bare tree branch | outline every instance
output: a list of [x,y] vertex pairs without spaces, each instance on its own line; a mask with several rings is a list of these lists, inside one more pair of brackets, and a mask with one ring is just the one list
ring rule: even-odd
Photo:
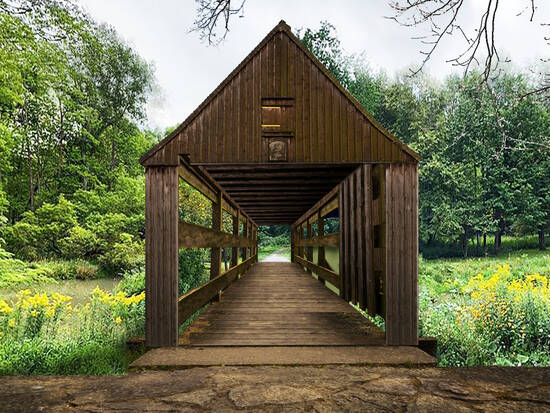
[[[501,0],[486,0],[487,6],[479,19],[479,24],[470,36],[459,22],[459,18],[464,8],[464,0],[390,0],[389,5],[396,13],[392,16],[386,17],[406,27],[429,26],[430,35],[423,37],[413,37],[420,40],[422,44],[428,45],[428,49],[422,50],[423,59],[418,68],[410,70],[413,76],[422,71],[444,38],[452,36],[456,30],[466,41],[466,48],[456,56],[447,61],[453,65],[463,67],[465,75],[471,70],[474,64],[479,66],[483,75],[483,83],[487,83],[492,77],[499,74],[499,65],[501,61],[496,43],[495,29],[497,24],[497,16],[501,4]],[[550,88],[550,75],[544,75],[540,86],[526,95],[539,94],[549,97],[547,92]],[[529,9],[529,22],[533,21],[537,8],[534,0],[525,0],[528,4],[516,15],[521,16],[525,11]],[[545,37],[546,42],[550,44],[550,37]]]
[[[199,33],[201,40],[206,40],[209,45],[216,45],[223,41],[229,31],[229,24],[231,16],[241,13],[240,17],[243,17],[242,13],[246,0],[236,0],[241,4],[237,7],[232,7],[232,0],[196,0],[197,8],[197,16],[195,20],[191,31],[195,31]],[[219,27],[221,24],[221,30]]]

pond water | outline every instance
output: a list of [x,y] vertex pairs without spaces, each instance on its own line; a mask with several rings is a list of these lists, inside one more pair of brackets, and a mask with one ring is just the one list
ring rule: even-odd
[[81,304],[87,301],[91,293],[96,286],[105,291],[111,291],[117,286],[121,279],[120,277],[109,277],[105,278],[90,280],[62,280],[55,283],[37,284],[30,287],[23,287],[15,289],[6,289],[0,290],[0,299],[4,299],[11,302],[15,297],[18,291],[28,288],[34,293],[57,293],[73,297],[72,304]]

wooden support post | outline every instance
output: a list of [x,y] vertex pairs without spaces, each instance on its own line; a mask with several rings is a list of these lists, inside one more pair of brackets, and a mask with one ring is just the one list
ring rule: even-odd
[[254,254],[256,258],[255,257],[255,262],[258,262],[258,228],[256,224],[255,226],[255,230],[254,235],[255,233],[254,240]]
[[[233,235],[238,237],[239,233],[239,226],[240,214],[240,210],[236,210],[236,215],[232,217],[233,229]],[[239,248],[237,247],[232,247],[231,267],[238,265],[239,253]]]
[[[323,237],[324,235],[324,218],[321,213],[321,210],[319,210],[318,215],[317,223],[318,232],[317,236],[319,237]],[[325,247],[323,246],[319,246],[318,249],[318,264],[319,266],[326,267]],[[324,284],[324,280],[319,274],[318,276],[318,280]]]
[[146,346],[151,347],[178,346],[178,166],[152,166],[146,168],[146,228],[145,232],[146,254]]
[[[297,237],[295,238],[299,239],[299,240],[304,238],[304,229],[302,228],[302,224],[299,224],[297,230],[297,234],[296,232]],[[304,247],[300,246],[298,248],[298,256],[302,258],[304,258]]]
[[417,165],[411,164],[392,164],[386,166],[385,175],[385,223],[386,227],[385,240],[385,269],[386,273],[385,294],[385,305],[386,345],[418,345],[418,309],[417,304],[418,266],[418,172]]
[[296,246],[295,248],[296,236],[296,231],[294,226],[292,225],[291,224],[290,230],[290,234],[291,252],[291,262],[295,262]]
[[[306,259],[311,262],[313,261],[313,248],[311,245],[310,247],[306,247]],[[308,218],[307,223],[307,238],[310,239],[312,238],[312,226],[310,221]],[[305,270],[310,274],[312,273],[312,272],[309,268]]]
[[[217,196],[217,202],[212,202],[212,229],[219,231],[221,231],[222,227],[222,213],[223,197],[220,191]],[[210,273],[210,279],[213,279],[217,277],[221,274],[221,248],[211,248]]]
[[341,298],[345,299],[345,278],[346,240],[345,234],[346,230],[345,225],[346,223],[344,207],[345,209],[345,201],[344,196],[345,184],[343,181],[339,186],[338,196],[339,226],[339,273],[340,277],[339,294]]
[[[243,236],[247,238],[249,238],[249,226],[248,219],[246,219],[244,223],[244,231]],[[245,247],[244,250],[244,254],[243,261],[247,260],[249,258],[248,251],[248,247]]]

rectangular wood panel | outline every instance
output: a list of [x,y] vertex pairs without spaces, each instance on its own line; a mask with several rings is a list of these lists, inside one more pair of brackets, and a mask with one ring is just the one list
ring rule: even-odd
[[417,221],[418,217],[417,206],[417,187],[415,183],[417,179],[417,170],[415,165],[402,164],[400,165],[388,165],[386,169],[385,187],[386,195],[385,207],[386,221],[386,297],[386,343],[393,345],[417,345],[418,341],[417,311],[417,258],[418,246]]
[[176,167],[164,167],[150,167],[146,169],[146,317],[146,344],[151,347],[170,346],[177,346],[178,327],[177,306],[178,282],[178,172]]

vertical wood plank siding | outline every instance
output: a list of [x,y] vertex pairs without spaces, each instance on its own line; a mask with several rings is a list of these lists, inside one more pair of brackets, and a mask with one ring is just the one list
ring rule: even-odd
[[[418,185],[417,164],[403,164],[377,165],[375,174],[372,166],[367,164],[360,167],[345,179],[340,186],[340,252],[341,296],[372,315],[379,314],[385,317],[386,323],[387,345],[418,345],[417,326],[418,214]],[[373,199],[373,180],[379,188],[377,192],[377,198]],[[376,237],[379,245],[373,244]]]
[[385,178],[385,187],[386,197],[385,201],[386,229],[386,282],[385,289],[386,311],[386,343],[394,345],[418,345],[417,306],[418,223],[418,202],[417,165],[407,164],[386,165]]
[[176,165],[178,154],[188,154],[194,162],[258,163],[268,161],[267,139],[262,137],[261,116],[262,98],[292,98],[294,115],[291,120],[292,136],[289,143],[288,162],[349,162],[353,161],[376,162],[416,162],[397,139],[388,137],[357,108],[343,90],[339,89],[330,78],[297,43],[297,39],[284,29],[269,35],[204,102],[182,125],[175,137],[165,144],[150,158],[144,161],[144,165]]
[[366,310],[372,315],[376,314],[377,302],[374,272],[373,251],[372,188],[371,180],[372,170],[372,165],[363,165],[350,174],[340,186],[340,272],[343,284],[342,289],[344,299],[358,305],[361,309]]
[[[212,202],[212,229],[219,231],[223,230],[222,229],[222,220],[223,216],[222,203],[222,195],[220,191],[217,198],[217,202]],[[218,277],[221,273],[222,248],[211,248],[210,273],[210,280]]]
[[150,167],[146,169],[146,319],[146,345],[151,347],[170,346],[177,346],[178,342],[178,176],[177,167]]

